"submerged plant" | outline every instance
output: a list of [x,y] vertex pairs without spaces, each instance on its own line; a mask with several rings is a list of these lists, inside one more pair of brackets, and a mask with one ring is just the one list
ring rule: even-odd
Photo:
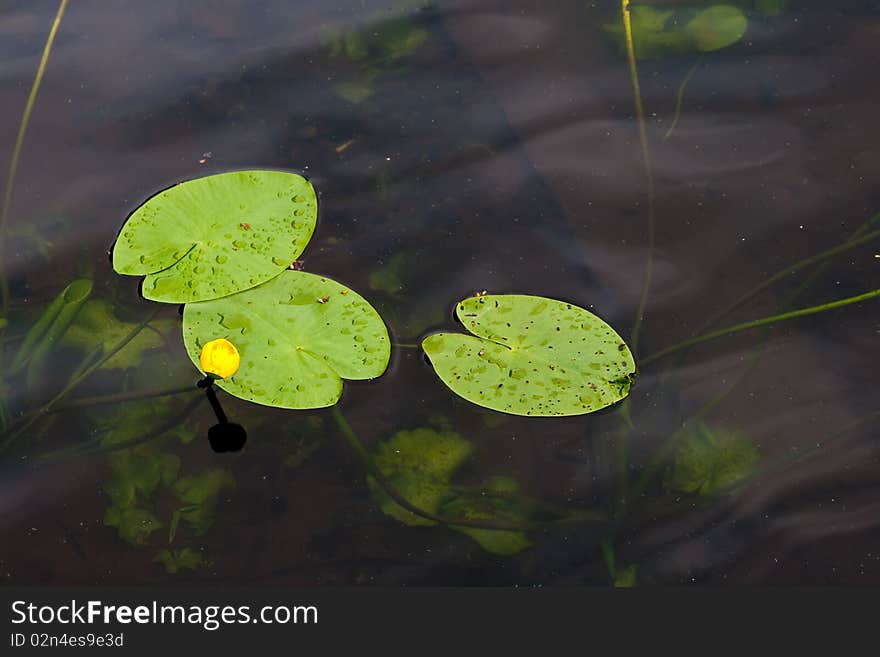
[[[474,521],[508,520],[514,522],[527,522],[530,514],[527,503],[517,498],[520,484],[510,477],[490,477],[475,491],[458,486],[451,479],[473,454],[473,445],[459,434],[447,429],[422,428],[400,431],[378,446],[373,457],[376,465],[382,473],[406,499],[428,513]],[[468,535],[489,552],[502,555],[513,555],[529,547],[531,543],[524,532],[454,525],[450,528]],[[372,495],[383,512],[409,526],[437,526],[438,521],[415,514],[399,505],[374,478],[368,479]]]
[[[677,89],[674,112],[663,139],[671,137],[681,117],[685,89],[703,63],[704,56],[739,43],[747,33],[750,20],[777,16],[783,12],[789,4],[787,0],[764,0],[718,3],[711,0],[701,2],[697,0],[672,7],[661,7],[622,0],[623,20],[605,25],[604,31],[630,60],[632,70],[636,60],[656,59],[679,56],[698,55]],[[637,103],[641,103],[641,94],[635,77],[633,84]]]
[[400,70],[402,61],[420,47],[428,37],[428,32],[412,18],[404,15],[370,22],[362,28],[342,34],[335,34],[328,37],[326,43],[331,57],[344,59],[358,71],[356,75],[333,83],[332,88],[336,95],[351,104],[360,104],[374,95],[377,82],[384,76]]
[[672,491],[692,494],[707,495],[725,490],[741,482],[752,474],[759,459],[759,451],[743,432],[722,427],[713,429],[703,422],[697,422],[686,431],[679,444],[665,477],[665,484]]
[[[668,56],[717,51],[739,42],[746,32],[748,21],[745,13],[739,8],[730,4],[716,4],[705,8],[689,6],[683,6],[669,9],[653,7],[649,5],[635,4],[628,9],[632,26],[632,36],[635,47],[635,54],[638,59],[650,59]],[[605,31],[626,51],[626,28],[619,23],[605,25]]]

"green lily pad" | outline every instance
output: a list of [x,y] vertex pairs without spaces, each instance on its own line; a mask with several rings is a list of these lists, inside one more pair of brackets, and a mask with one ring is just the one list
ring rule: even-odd
[[722,49],[739,41],[745,33],[748,25],[747,18],[741,9],[728,5],[715,5],[700,12],[687,24],[686,29],[692,38],[696,48],[703,53]]
[[703,423],[696,423],[684,436],[676,452],[666,476],[666,486],[672,491],[691,494],[708,495],[730,488],[751,475],[759,459],[759,452],[747,435],[742,432],[722,427],[713,429]]
[[279,171],[252,170],[217,174],[180,183],[150,198],[127,219],[113,248],[113,267],[119,274],[145,275],[142,290],[144,298],[171,303],[187,303],[215,299],[257,286],[281,273],[303,252],[313,233],[317,214],[317,201],[313,187],[303,176]]
[[241,356],[241,367],[232,377],[216,382],[219,387],[239,398],[270,406],[295,409],[323,408],[335,404],[341,395],[343,379],[361,380],[379,377],[386,370],[390,357],[390,341],[386,326],[371,305],[355,292],[328,278],[299,271],[287,271],[257,288],[219,299],[187,305],[184,310],[183,331],[185,345],[192,361],[198,367],[202,345],[213,339],[225,338],[235,345]]
[[422,346],[437,374],[453,392],[477,405],[510,414],[534,416],[566,416],[590,413],[613,404],[628,395],[635,373],[635,364],[630,350],[617,333],[601,319],[582,308],[564,302],[542,297],[522,295],[487,295],[465,299],[456,306],[457,317],[473,335],[457,333],[436,333],[424,338]]

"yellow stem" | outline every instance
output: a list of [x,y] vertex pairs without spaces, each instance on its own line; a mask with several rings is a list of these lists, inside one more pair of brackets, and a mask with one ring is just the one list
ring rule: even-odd
[[622,16],[629,69],[633,91],[643,162],[647,184],[648,218],[648,252],[641,294],[631,335],[630,346],[634,356],[638,350],[638,341],[653,275],[655,234],[655,196],[654,181],[647,135],[646,121],[637,68],[630,10],[630,0],[621,0]]

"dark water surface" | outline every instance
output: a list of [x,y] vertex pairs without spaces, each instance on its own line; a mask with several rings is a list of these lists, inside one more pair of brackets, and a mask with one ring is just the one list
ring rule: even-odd
[[[465,534],[440,526],[408,527],[385,515],[372,500],[363,467],[343,442],[330,411],[275,411],[222,395],[227,414],[248,428],[249,442],[239,454],[214,454],[205,439],[213,418],[182,345],[177,307],[163,307],[142,340],[87,378],[13,441],[16,425],[60,392],[88,353],[79,340],[65,339],[31,377],[3,369],[4,393],[11,420],[0,455],[0,578],[10,584],[112,584],[182,582],[281,584],[609,584],[612,578],[601,545],[639,584],[762,583],[880,584],[880,466],[877,437],[878,306],[875,300],[720,339],[642,367],[629,404],[630,430],[618,409],[565,419],[508,417],[467,404],[441,384],[416,348],[395,347],[389,371],[377,381],[347,384],[340,407],[369,449],[401,430],[427,427],[460,433],[476,450],[455,480],[477,489],[488,476],[513,477],[526,497],[558,512],[597,511],[592,521],[547,526],[528,533],[530,547],[510,557],[491,553]],[[304,257],[306,269],[345,282],[376,306],[398,344],[416,344],[430,329],[453,328],[452,305],[475,291],[531,293],[563,299],[590,309],[628,337],[634,323],[647,255],[647,192],[627,62],[602,28],[620,22],[618,2],[479,0],[421,3],[301,0],[109,2],[74,0],[63,18],[27,133],[13,195],[3,268],[12,290],[3,363],[13,361],[20,338],[68,283],[82,277],[95,280],[91,297],[110,311],[88,331],[116,340],[157,306],[138,297],[138,280],[113,273],[106,253],[126,216],[149,195],[180,180],[236,168],[281,168],[306,172],[320,194],[319,224]],[[877,126],[880,4],[866,0],[792,2],[775,18],[752,12],[744,40],[715,53],[675,55],[639,62],[656,186],[656,265],[638,352],[645,356],[693,335],[708,318],[784,267],[840,244],[880,210],[880,130]],[[20,118],[58,3],[0,1],[0,157],[6,175]],[[848,297],[880,287],[877,240],[786,278],[718,322],[718,327]],[[713,483],[733,472],[727,486],[682,490],[673,475],[683,438],[697,444]],[[222,483],[207,500],[180,502],[171,479],[154,480],[170,458],[183,478],[213,472]],[[108,514],[109,488],[132,485],[144,532],[124,537]],[[96,405],[91,398],[190,387],[191,393]],[[677,126],[666,140],[680,83],[696,63]],[[192,570],[181,564],[184,549],[202,563]],[[164,550],[175,551],[172,567],[155,560]],[[119,478],[140,468],[139,485]]]

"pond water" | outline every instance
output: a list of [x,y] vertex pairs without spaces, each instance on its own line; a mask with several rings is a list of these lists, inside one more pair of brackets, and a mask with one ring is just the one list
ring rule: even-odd
[[[696,334],[864,293],[880,287],[876,213],[880,210],[880,130],[877,126],[880,3],[729,1],[748,21],[744,36],[717,50],[681,42],[681,15],[714,2],[638,2],[663,17],[657,38],[642,12],[634,23],[636,42],[662,44],[637,60],[654,196],[647,183],[618,1],[455,0],[437,3],[305,0],[106,2],[78,0],[66,7],[27,128],[11,195],[2,261],[10,298],[3,335],[2,391],[8,418],[0,440],[0,578],[7,584],[141,584],[156,583],[457,585],[880,584],[880,462],[877,441],[877,299],[721,337],[654,361],[649,356]],[[215,454],[206,439],[214,418],[183,345],[178,308],[141,299],[136,278],[114,274],[107,254],[125,218],[149,196],[183,179],[248,167],[304,172],[319,193],[318,229],[302,258],[305,270],[338,279],[368,299],[385,319],[395,345],[389,370],[377,380],[346,384],[339,409],[368,451],[401,436],[468,441],[469,456],[443,485],[477,501],[463,509],[473,520],[520,522],[523,531],[461,530],[387,516],[331,410],[285,412],[219,394],[226,414],[249,431],[243,451]],[[430,330],[460,330],[451,313],[456,302],[477,292],[536,294],[589,308],[630,340],[642,293],[652,204],[656,228],[652,279],[636,351],[640,374],[625,405],[574,418],[527,418],[481,409],[455,396],[437,378],[416,345]],[[26,101],[58,3],[11,1],[0,4],[0,160],[6,177]],[[39,356],[16,368],[24,337],[63,290],[76,279],[94,281],[86,302]],[[853,239],[863,240],[777,281],[728,313],[728,306],[774,274]],[[79,376],[158,309],[137,337],[86,377]]]

